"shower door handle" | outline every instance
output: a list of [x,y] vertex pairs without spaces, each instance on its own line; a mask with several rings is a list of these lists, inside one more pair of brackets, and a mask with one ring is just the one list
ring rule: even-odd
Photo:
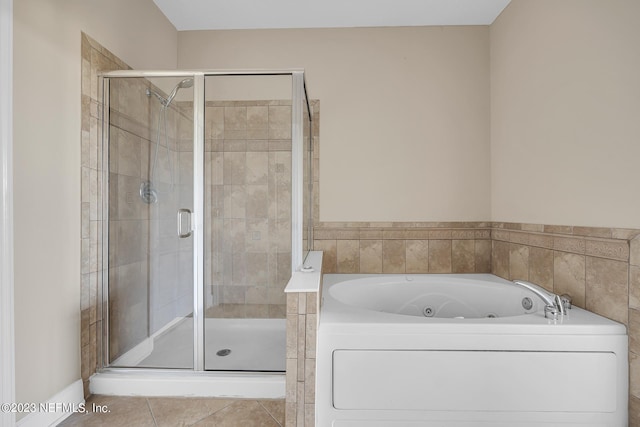
[[[182,208],[177,210],[177,230],[179,238],[187,238],[191,236],[193,231],[192,227],[191,210],[184,208]],[[187,220],[188,227],[185,233],[184,229],[183,225],[185,222],[183,219],[184,216],[187,216]]]

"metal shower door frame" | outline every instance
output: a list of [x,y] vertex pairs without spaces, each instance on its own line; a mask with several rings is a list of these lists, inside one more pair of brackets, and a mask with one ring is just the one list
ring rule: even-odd
[[[99,201],[98,211],[102,213],[102,289],[99,289],[98,299],[102,306],[102,351],[98,350],[101,361],[98,361],[99,369],[132,369],[109,367],[109,298],[108,291],[109,251],[108,247],[109,225],[109,207],[108,203],[109,185],[109,152],[108,148],[109,134],[109,99],[103,95],[109,93],[109,82],[111,78],[159,78],[166,77],[194,79],[193,94],[194,143],[193,172],[193,212],[191,218],[193,230],[193,285],[194,349],[193,371],[205,371],[204,361],[205,353],[205,326],[204,263],[204,123],[205,101],[205,76],[233,76],[252,75],[256,76],[277,75],[290,75],[292,79],[292,216],[292,249],[291,272],[296,271],[302,266],[303,260],[303,161],[304,139],[302,122],[305,102],[311,122],[311,109],[309,105],[303,69],[289,69],[287,70],[215,70],[143,71],[127,70],[111,71],[100,74],[102,97],[102,160],[103,164],[102,197]],[[171,368],[157,368],[164,372],[175,370]]]

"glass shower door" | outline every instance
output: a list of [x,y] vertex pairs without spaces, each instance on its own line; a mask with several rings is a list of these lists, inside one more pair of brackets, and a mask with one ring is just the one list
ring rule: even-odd
[[285,287],[291,275],[292,217],[291,213],[292,143],[292,109],[291,94],[292,79],[290,75],[245,75],[234,76],[211,75],[205,77],[205,212],[204,216],[205,236],[205,315],[204,370],[277,372],[285,370]]
[[194,369],[194,268],[194,238],[191,233],[194,202],[193,78],[177,77],[123,77],[109,79],[105,88],[108,123],[108,228],[108,343],[107,358],[109,366]]

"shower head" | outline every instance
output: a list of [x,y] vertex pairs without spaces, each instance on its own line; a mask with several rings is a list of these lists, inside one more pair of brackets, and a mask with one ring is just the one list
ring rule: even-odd
[[168,107],[176,95],[179,89],[188,88],[192,87],[194,83],[193,78],[185,78],[176,85],[170,94],[167,98],[165,98],[152,89],[146,88],[146,96],[154,96],[158,98],[164,107]]
[[179,89],[189,88],[193,86],[194,82],[193,78],[185,78],[176,85],[166,101],[166,106],[170,106],[169,105],[172,101],[176,95]]

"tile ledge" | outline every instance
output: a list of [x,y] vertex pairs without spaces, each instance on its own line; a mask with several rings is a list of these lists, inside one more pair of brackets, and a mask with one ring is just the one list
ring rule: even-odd
[[306,258],[304,265],[312,267],[314,271],[305,272],[300,269],[292,273],[292,275],[284,291],[285,293],[308,292],[319,292],[322,273],[322,265],[323,251],[311,251]]

